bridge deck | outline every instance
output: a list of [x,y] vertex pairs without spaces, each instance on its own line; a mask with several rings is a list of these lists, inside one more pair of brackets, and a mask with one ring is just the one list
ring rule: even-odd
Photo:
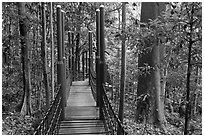
[[84,134],[105,134],[105,131],[103,121],[99,120],[99,116],[98,107],[96,107],[96,103],[92,95],[91,88],[88,84],[88,80],[84,80],[86,81],[77,81],[73,82],[70,90],[70,94],[68,98],[67,105],[65,109],[65,121],[62,121],[60,127],[59,134],[69,135]]

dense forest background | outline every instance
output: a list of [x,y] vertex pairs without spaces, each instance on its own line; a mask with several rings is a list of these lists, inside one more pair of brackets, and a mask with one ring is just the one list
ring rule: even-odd
[[[78,52],[80,53],[88,48],[88,31],[93,31],[94,46],[95,44],[95,11],[102,3],[105,7],[105,30],[106,58],[107,68],[109,72],[109,77],[113,91],[107,93],[116,114],[118,114],[120,92],[121,64],[121,46],[122,34],[125,33],[126,41],[126,72],[124,108],[124,120],[123,122],[128,134],[183,134],[185,121],[186,107],[188,105],[189,118],[188,134],[202,134],[202,3],[197,2],[189,3],[164,3],[165,10],[157,18],[144,23],[140,21],[143,15],[141,13],[141,3],[130,2],[126,4],[126,29],[122,32],[122,3],[87,2],[51,3],[38,3],[32,2],[19,4],[14,2],[3,2],[2,5],[2,134],[32,134],[33,129],[42,117],[52,101],[55,95],[54,89],[57,85],[53,78],[56,78],[56,63],[52,64],[53,60],[57,60],[56,21],[56,6],[59,4],[65,12],[65,31],[72,31],[76,34],[80,32],[80,36],[76,35],[75,40],[79,47]],[[152,68],[148,63],[142,67],[139,66],[138,59],[142,54],[147,53],[153,47],[144,47],[146,39],[157,39],[160,46],[160,61],[161,89],[164,93],[162,97],[164,105],[164,118],[166,130],[162,130],[148,123],[148,116],[149,110],[145,110],[143,114],[147,119],[142,121],[138,120],[138,102],[144,101],[146,105],[150,94],[142,94],[138,97],[138,80],[140,75],[147,75]],[[52,70],[54,64],[54,74]],[[66,36],[64,41],[68,40]],[[54,50],[51,49],[54,44]]]

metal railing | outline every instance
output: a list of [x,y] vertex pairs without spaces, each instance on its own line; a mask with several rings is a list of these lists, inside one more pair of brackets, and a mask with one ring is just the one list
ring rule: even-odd
[[90,74],[90,80],[89,78],[90,82],[89,82],[91,87],[93,98],[94,96],[95,102],[96,100],[96,73],[92,70],[94,69],[91,69]]
[[125,132],[124,128],[121,122],[115,113],[111,105],[111,103],[110,103],[106,93],[106,89],[104,85],[103,86],[101,93],[102,91],[102,111],[105,124],[106,131],[109,131],[110,136],[111,135],[115,135],[119,134],[119,131],[117,130],[121,130],[121,133],[120,134],[124,135],[128,133],[126,132]]
[[[126,135],[128,133],[126,132],[125,132],[124,128],[121,122],[115,113],[111,105],[111,103],[110,103],[106,93],[107,92],[106,88],[103,84],[103,88],[102,86],[100,93],[101,92],[102,97],[101,102],[102,100],[102,110],[103,118],[105,126],[105,131],[106,129],[107,134],[111,135],[115,135],[119,134],[119,131],[117,130],[121,130],[120,134]],[[92,91],[93,95],[96,101],[96,73],[92,70],[94,69],[91,69],[90,78],[90,84]]]
[[61,86],[58,86],[56,90],[57,90],[57,93],[54,100],[51,105],[47,112],[39,124],[34,130],[34,135],[50,135],[57,134],[59,130],[60,119],[61,115],[62,107],[61,109],[61,104],[62,98],[60,94]]

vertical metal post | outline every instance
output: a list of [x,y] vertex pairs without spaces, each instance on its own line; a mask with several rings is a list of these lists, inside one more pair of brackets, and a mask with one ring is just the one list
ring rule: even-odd
[[104,7],[102,4],[100,7],[100,64],[101,72],[100,70],[101,74],[100,73],[101,80],[101,84],[104,84],[105,80],[104,74],[105,70],[105,45],[104,30]]
[[[103,91],[103,85],[105,81],[105,72],[104,74],[105,70],[105,46],[104,31],[104,7],[102,4],[100,7],[100,75],[99,73],[100,79],[100,91]],[[102,100],[103,92],[99,92],[101,93],[100,96],[101,94],[100,98],[101,102],[100,101],[101,105],[101,108],[100,106],[101,111],[98,111],[101,113],[99,114],[101,119],[103,119],[102,114]]]
[[71,60],[72,62],[71,57],[71,33],[72,32],[68,31],[68,48],[69,60],[68,58],[69,62],[69,72],[71,72],[71,67],[72,63]]
[[[65,71],[66,69],[66,63],[65,50],[64,38],[65,36],[64,37],[65,32],[64,25],[64,12],[65,11],[61,10],[62,22],[62,54],[64,67]],[[65,79],[66,77],[66,70],[64,76],[65,74]]]
[[86,77],[87,79],[88,67],[88,51],[85,52],[86,62]]
[[[81,76],[80,73],[81,75],[80,70],[81,70],[80,67],[81,61],[81,57],[79,53],[78,53],[78,64],[77,62],[78,68],[77,66],[78,70],[78,79],[80,82],[81,78]],[[78,47],[78,52],[79,52],[79,48]]]
[[85,76],[84,78],[85,72],[85,65],[84,67],[85,63],[84,56],[85,52],[82,52],[82,69],[83,81],[85,80]]
[[64,93],[63,91],[64,97],[63,95],[64,99],[64,103],[66,107],[67,94],[66,89],[66,64],[65,49],[65,43],[64,45],[65,41],[65,38],[64,40],[65,35],[63,34],[65,34],[64,21],[64,13],[66,13],[62,10],[61,9],[62,23],[62,32],[61,30],[62,36],[62,53],[63,63],[63,67],[64,71],[63,72],[63,78],[64,76],[63,80],[64,79],[63,83],[64,87],[63,86],[64,89]]
[[75,79],[75,57],[74,50],[75,52],[74,43],[74,32],[70,33],[72,34],[72,39],[71,37],[72,43],[72,81],[76,80]]
[[89,44],[89,84],[90,86],[90,82],[91,78],[90,79],[91,75],[91,72],[93,60],[92,61],[93,56],[92,43],[92,33],[90,30],[88,34]]
[[61,23],[61,7],[59,4],[57,7],[57,49],[58,55],[57,70],[58,74],[57,72],[58,76],[57,74],[58,77],[57,78],[58,84],[61,84],[61,79],[60,74],[61,64],[63,64],[62,59],[62,38],[61,34],[62,36],[61,30],[61,26],[62,28]]
[[75,37],[76,41],[75,52],[75,77],[77,81],[78,78],[78,63],[79,59],[78,55],[79,45],[79,32],[76,32],[76,36]]
[[62,111],[61,120],[64,120],[64,115],[65,117],[64,113],[65,101],[64,99],[65,85],[64,81],[65,82],[63,61],[62,50],[62,20],[61,11],[61,7],[59,4],[57,7],[57,46],[58,44],[57,48],[58,54],[57,71],[57,78],[58,84],[62,85],[61,86],[60,91],[61,98],[62,96],[61,107]]
[[98,107],[102,107],[98,104],[101,102],[100,97],[101,99],[100,94],[100,76],[99,78],[100,72],[99,62],[100,60],[100,27],[99,29],[100,25],[100,11],[98,8],[96,11],[96,50],[97,48],[96,53],[96,96],[97,100],[96,101],[96,106]]
[[65,50],[64,41],[64,12],[65,11],[61,10],[61,15],[62,17],[61,18],[62,22],[61,20],[62,29],[62,33],[61,31],[62,35],[62,53],[63,61],[65,61],[65,57],[64,59],[65,55],[65,51],[64,48]]

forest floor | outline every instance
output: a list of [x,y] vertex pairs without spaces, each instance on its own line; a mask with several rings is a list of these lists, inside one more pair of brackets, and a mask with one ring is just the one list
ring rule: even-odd
[[[128,132],[128,134],[133,135],[183,135],[184,122],[184,118],[180,118],[178,114],[177,113],[174,113],[170,114],[166,114],[166,118],[167,122],[166,127],[167,132],[165,132],[159,128],[156,127],[152,125],[144,123],[139,124],[135,122],[134,118],[125,118],[124,121],[125,127]],[[202,117],[203,116],[199,115],[192,119],[191,120],[189,126],[189,134],[192,135],[202,135]]]
[[[151,125],[142,123],[143,124],[139,124],[134,121],[133,113],[126,111],[126,116],[124,119],[125,130],[127,131],[129,135],[165,135],[163,134],[170,135],[182,135],[183,133],[184,118],[180,118],[177,113],[169,114],[171,113],[166,114],[167,123],[166,127],[167,129],[167,133],[165,133],[161,130]],[[10,113],[3,113],[2,116],[2,134],[5,135],[28,135],[33,133],[33,123],[36,119],[34,117],[26,116],[21,116],[20,113],[14,113],[8,112]],[[200,114],[191,120],[189,125],[190,133],[188,134],[197,135],[201,135],[202,133],[202,117]]]
[[34,117],[26,116],[22,116],[19,112],[11,113],[13,112],[9,112],[7,113],[3,113],[2,116],[2,135],[28,135],[32,134],[33,130],[32,125],[35,118]]

